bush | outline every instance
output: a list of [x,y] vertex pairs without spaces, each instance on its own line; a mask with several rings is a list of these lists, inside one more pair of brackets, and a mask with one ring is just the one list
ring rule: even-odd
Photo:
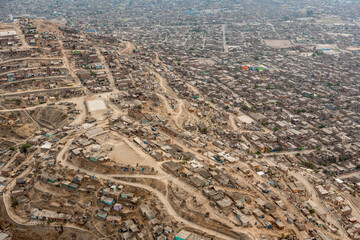
[[306,167],[306,168],[315,169],[316,169],[316,167],[314,163],[310,162],[308,162],[304,161],[303,163],[302,161],[302,165]]
[[202,129],[201,130],[202,135],[203,134],[207,134],[208,132],[207,128],[206,127]]
[[23,144],[20,148],[20,152],[22,153],[26,153],[28,148],[32,147],[31,146],[31,144],[30,143],[27,143]]

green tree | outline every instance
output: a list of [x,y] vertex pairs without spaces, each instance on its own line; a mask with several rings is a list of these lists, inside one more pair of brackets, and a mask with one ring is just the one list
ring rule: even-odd
[[316,167],[314,163],[306,161],[304,161],[303,160],[302,165],[310,169],[314,169],[312,170],[316,169]]
[[28,148],[32,147],[31,146],[31,144],[30,143],[27,143],[23,144],[20,148],[20,152],[22,153],[26,153]]
[[206,128],[202,128],[201,131],[202,134],[207,134],[208,132],[207,128],[205,127]]

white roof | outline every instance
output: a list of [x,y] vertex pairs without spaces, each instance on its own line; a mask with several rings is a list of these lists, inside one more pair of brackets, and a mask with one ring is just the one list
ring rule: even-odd
[[96,152],[100,150],[101,146],[99,144],[95,144],[93,145],[92,146],[92,151]]
[[106,109],[106,105],[105,105],[104,101],[100,100],[88,100],[87,103],[88,108],[89,112],[91,112],[100,110],[104,110]]
[[0,37],[15,36],[17,35],[16,31],[1,31],[0,33]]
[[4,240],[8,238],[10,236],[8,234],[1,232],[0,235],[0,240]]
[[336,177],[335,181],[341,184],[344,182],[340,179],[338,178],[337,178]]
[[49,142],[45,142],[41,147],[41,149],[51,149],[52,144]]

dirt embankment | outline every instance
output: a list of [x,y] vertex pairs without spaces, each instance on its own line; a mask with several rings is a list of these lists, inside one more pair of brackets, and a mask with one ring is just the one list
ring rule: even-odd
[[195,222],[200,225],[205,226],[208,228],[227,235],[237,239],[245,240],[249,240],[252,238],[249,238],[246,234],[238,233],[233,232],[232,229],[229,228],[222,223],[214,219],[211,219],[211,217],[205,217],[205,213],[203,213],[197,212],[191,209],[187,208],[186,204],[181,204],[181,203],[174,193],[172,188],[169,185],[168,190],[168,198],[170,202],[174,208],[178,209],[180,216],[181,216],[189,221],[194,222]]
[[62,227],[56,226],[46,225],[46,223],[40,223],[37,225],[24,225],[13,222],[9,217],[5,209],[3,202],[3,198],[0,198],[0,229],[3,230],[8,228],[12,234],[11,238],[14,240],[38,240],[67,239],[90,240],[97,239],[93,235],[88,232],[73,228],[65,227],[67,226]]
[[39,123],[39,125],[43,126],[50,129],[55,129],[62,126],[67,120],[67,116],[66,112],[62,109],[61,109],[54,107],[46,107],[44,108],[37,108],[33,110],[30,111],[31,116]]

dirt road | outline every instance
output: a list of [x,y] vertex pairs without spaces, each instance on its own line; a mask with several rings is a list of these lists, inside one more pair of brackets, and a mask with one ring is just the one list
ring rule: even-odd
[[[112,180],[121,184],[128,185],[136,187],[141,188],[154,193],[166,208],[168,213],[178,221],[184,223],[184,224],[201,231],[205,232],[214,236],[219,239],[235,239],[228,236],[209,229],[203,227],[187,220],[181,217],[168,200],[162,193],[157,190],[153,188],[143,184],[124,181],[116,179],[114,177],[124,177],[124,175],[108,175],[98,173],[84,169],[78,167],[69,162],[64,160],[63,158],[66,151],[70,145],[73,139],[67,141],[64,147],[60,152],[57,157],[57,162],[62,161],[62,166],[67,167],[76,171],[80,168],[80,171],[85,173],[91,176],[95,176],[99,178]],[[152,178],[153,176],[149,176],[147,177]],[[161,176],[160,179],[161,179],[165,176]]]

